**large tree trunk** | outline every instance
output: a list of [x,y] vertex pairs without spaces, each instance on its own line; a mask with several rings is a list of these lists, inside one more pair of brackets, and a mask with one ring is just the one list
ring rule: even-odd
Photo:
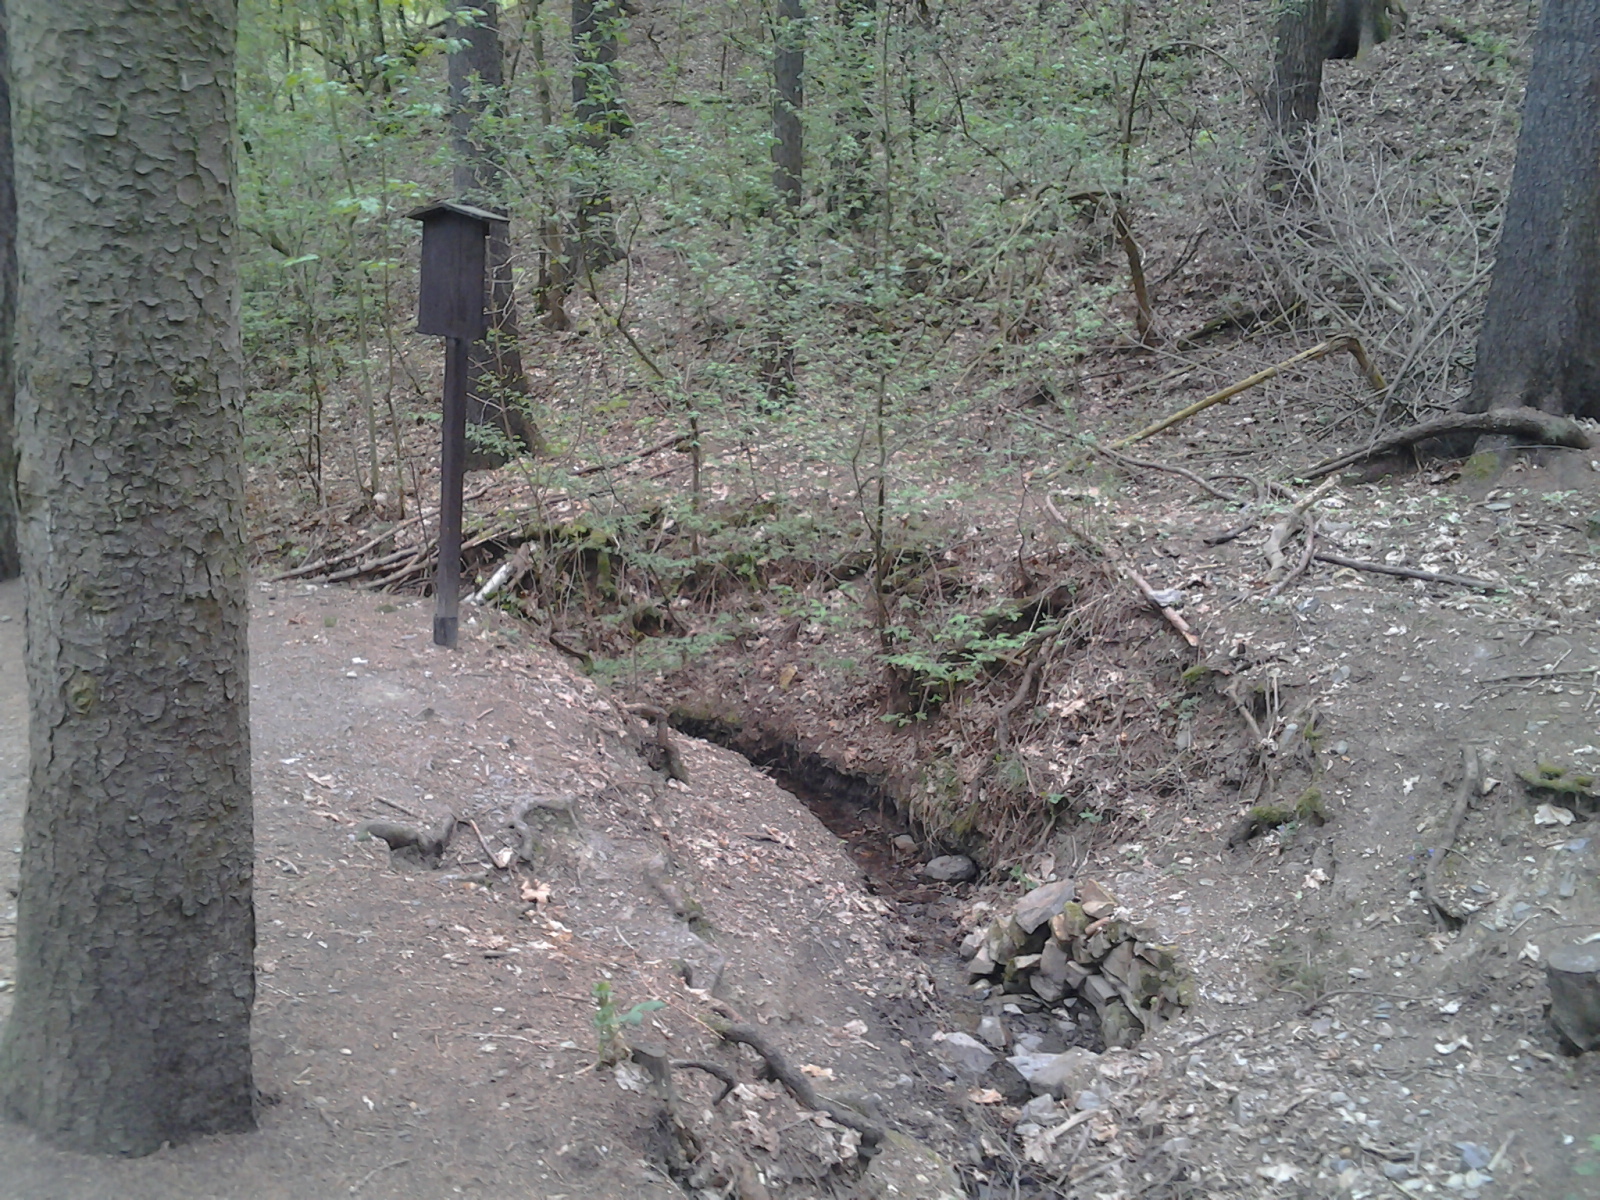
[[631,125],[622,98],[620,73],[616,63],[623,16],[620,0],[572,0],[571,26],[574,54],[572,81],[574,113],[578,129],[577,144],[585,153],[576,165],[573,191],[575,236],[571,248],[574,274],[579,276],[615,262],[621,254],[612,224],[612,201],[604,162],[610,142],[625,135]]
[[1472,413],[1500,407],[1530,406],[1547,412],[1600,418],[1600,193],[1600,0],[1545,0],[1536,34],[1511,188],[1478,346],[1472,389],[1463,407]]
[[16,275],[15,238],[16,212],[12,161],[6,0],[0,0],[0,581],[14,578],[20,573],[15,486],[14,388],[12,350],[17,279]]
[[[460,47],[449,56],[448,76],[455,161],[453,182],[457,198],[505,216],[502,163],[495,142],[483,132],[482,118],[503,116],[503,56],[498,24],[498,4],[485,0],[471,24],[451,23],[450,33]],[[490,274],[489,333],[470,347],[467,419],[472,425],[495,429],[513,446],[538,453],[543,441],[526,411],[529,384],[521,361],[511,263],[511,248],[506,226],[493,226],[487,247],[487,267]],[[503,465],[507,456],[484,447],[470,448],[468,469]]]
[[254,939],[242,463],[242,360],[239,337],[234,164],[236,0],[28,0],[12,9],[19,265],[17,421],[32,758],[18,902],[15,1005],[0,1038],[0,1110],[58,1144],[87,1151],[142,1154],[195,1135],[254,1127],[250,1033]]

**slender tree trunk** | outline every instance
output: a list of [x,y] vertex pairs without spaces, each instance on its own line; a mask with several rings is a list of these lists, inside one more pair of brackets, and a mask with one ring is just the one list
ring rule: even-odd
[[1600,0],[1544,0],[1536,34],[1511,187],[1479,340],[1472,389],[1463,408],[1470,412],[1524,405],[1555,414],[1600,418],[1600,197]]
[[586,152],[576,167],[573,191],[575,238],[571,250],[575,275],[602,268],[617,260],[621,253],[612,224],[612,201],[604,163],[609,143],[626,134],[630,125],[622,97],[620,74],[616,62],[624,14],[619,0],[572,0],[571,30],[574,52],[572,83],[574,112],[578,130],[577,144]]
[[804,173],[804,141],[802,117],[804,105],[804,0],[777,0],[777,20],[774,30],[772,183],[780,205],[775,215],[773,289],[760,358],[760,369],[768,403],[782,403],[795,394],[796,352],[793,337],[791,311],[796,279],[796,225],[803,195]]
[[0,0],[0,581],[15,578],[20,572],[15,485],[14,383],[12,351],[17,280],[15,235],[16,215],[11,138],[7,4]]
[[[458,198],[505,216],[503,166],[493,137],[484,129],[484,119],[503,116],[503,54],[498,23],[498,4],[485,0],[471,24],[452,23],[451,34],[461,47],[449,56],[448,73],[454,151],[454,188]],[[490,274],[489,335],[470,347],[467,419],[473,425],[497,429],[511,444],[536,453],[544,448],[542,439],[526,411],[529,386],[521,359],[512,272],[512,249],[505,226],[496,225],[487,243],[487,267]],[[468,469],[503,465],[506,455],[479,447],[469,452]]]
[[777,0],[777,20],[774,32],[773,173],[773,187],[788,214],[795,214],[800,206],[803,187],[803,135],[802,114],[804,106],[804,0]]
[[1273,71],[1266,98],[1267,111],[1272,130],[1278,136],[1291,143],[1302,137],[1316,122],[1320,101],[1325,53],[1325,37],[1328,24],[1328,0],[1280,0]]
[[201,1134],[254,1127],[250,1037],[254,936],[242,465],[242,358],[239,344],[235,168],[235,0],[26,0],[12,8],[19,268],[17,410],[32,758],[18,901],[15,1007],[0,1036],[0,1110],[58,1144],[86,1151],[140,1154]]
[[571,327],[564,303],[571,287],[570,268],[556,200],[555,179],[559,155],[554,142],[555,118],[548,59],[545,46],[542,8],[543,0],[533,0],[525,21],[535,65],[535,92],[541,131],[538,146],[544,185],[542,198],[541,233],[542,250],[539,286],[539,307],[548,328],[559,332]]
[[869,177],[871,148],[876,133],[867,97],[876,82],[876,57],[878,0],[836,0],[843,45],[841,57],[846,65],[839,84],[842,90],[839,117],[841,139],[833,156],[828,209],[853,223],[871,211],[873,190]]

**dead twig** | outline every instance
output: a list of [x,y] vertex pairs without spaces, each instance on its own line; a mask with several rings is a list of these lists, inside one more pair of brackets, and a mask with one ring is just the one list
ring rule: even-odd
[[1314,554],[1314,560],[1355,570],[1492,591],[1508,590],[1504,585],[1484,579],[1431,572],[1422,570],[1348,558],[1341,555],[1319,551]]
[[458,822],[471,828],[492,868],[504,869],[498,860],[495,852],[490,847],[475,821],[469,819]]
[[1266,594],[1267,598],[1276,597],[1297,578],[1304,575],[1313,559],[1316,543],[1316,525],[1314,519],[1307,516],[1303,533],[1303,551],[1296,566],[1270,587]]
[[1150,584],[1132,568],[1121,562],[1118,555],[1082,530],[1075,529],[1054,505],[1048,493],[1043,496],[1043,503],[1053,519],[1090,545],[1104,558],[1116,564],[1121,573],[1135,584],[1146,601],[1159,612],[1191,647],[1198,647],[1199,639],[1187,622],[1172,608],[1161,603]]
[[1138,588],[1148,603],[1157,609],[1168,622],[1191,647],[1198,647],[1199,639],[1192,629],[1176,610],[1160,601],[1151,585],[1137,572],[1130,567],[1123,567],[1124,572]]
[[1194,472],[1183,467],[1134,458],[1109,447],[1104,446],[1090,439],[1087,444],[1093,449],[1127,466],[1175,474],[1187,479],[1214,497],[1232,503],[1242,504],[1247,502],[1245,498],[1218,488]]
[[1437,437],[1466,432],[1507,434],[1531,438],[1543,444],[1576,449],[1590,449],[1594,442],[1574,420],[1528,408],[1508,408],[1479,413],[1457,413],[1420,423],[1375,441],[1368,447],[1325,460],[1306,471],[1305,478],[1319,478]]

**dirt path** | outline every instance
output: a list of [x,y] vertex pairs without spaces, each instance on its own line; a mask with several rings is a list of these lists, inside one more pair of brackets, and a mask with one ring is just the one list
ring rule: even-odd
[[[630,1032],[685,1056],[723,1062],[746,1086],[705,1124],[706,1186],[724,1186],[753,1157],[780,1195],[941,1195],[949,1178],[931,1154],[899,1138],[858,1185],[839,1175],[843,1132],[800,1120],[779,1088],[757,1082],[750,1052],[721,1046],[707,1028],[712,991],[829,1089],[872,1094],[901,1130],[949,1142],[941,1089],[928,1083],[882,1012],[915,1013],[916,964],[890,947],[893,932],[852,864],[811,815],[740,758],[698,743],[684,745],[690,784],[666,786],[630,745],[617,711],[593,686],[502,627],[466,626],[459,654],[434,650],[424,609],[326,588],[260,589],[252,628],[252,692],[257,816],[258,996],[255,1024],[257,1082],[265,1100],[257,1134],[204,1140],[135,1161],[99,1160],[51,1152],[18,1128],[0,1125],[0,1200],[318,1199],[329,1196],[582,1200],[683,1196],[667,1176],[658,1105],[635,1076],[596,1068],[595,983],[609,981],[621,1011],[652,998],[667,1004]],[[442,869],[392,868],[383,842],[355,840],[359,820],[473,817],[493,849],[516,841],[506,822],[532,798],[576,796],[576,824],[550,824],[531,867],[493,870],[470,828],[459,832]],[[0,887],[14,885],[25,754],[19,587],[0,587]],[[714,1081],[688,1072],[677,1075],[685,1105],[709,1115]],[[15,900],[5,893],[0,918],[0,978],[10,978]],[[692,906],[693,927],[673,910]]]

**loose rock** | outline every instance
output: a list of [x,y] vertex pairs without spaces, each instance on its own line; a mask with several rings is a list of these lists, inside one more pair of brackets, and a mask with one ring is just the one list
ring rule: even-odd
[[963,855],[948,855],[936,857],[924,864],[920,873],[925,877],[938,882],[967,882],[977,877],[977,867],[973,860]]

